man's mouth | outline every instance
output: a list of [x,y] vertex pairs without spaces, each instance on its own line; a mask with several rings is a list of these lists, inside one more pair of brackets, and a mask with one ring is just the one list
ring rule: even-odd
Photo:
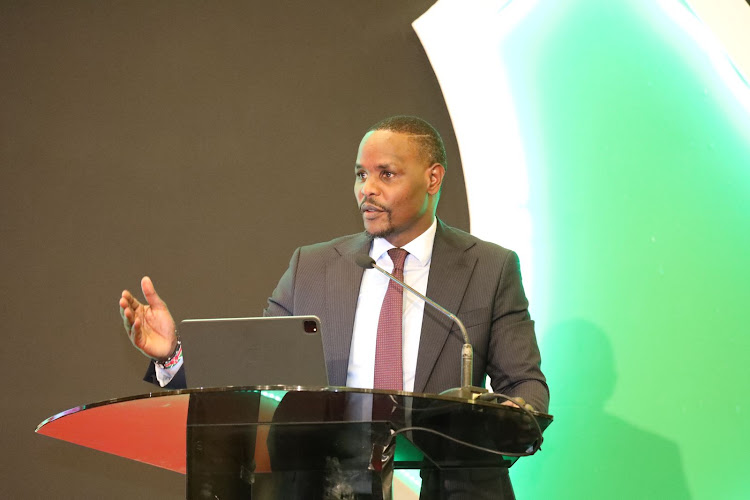
[[388,211],[385,208],[377,206],[373,204],[369,203],[363,203],[360,207],[360,211],[363,213],[371,213],[384,212]]

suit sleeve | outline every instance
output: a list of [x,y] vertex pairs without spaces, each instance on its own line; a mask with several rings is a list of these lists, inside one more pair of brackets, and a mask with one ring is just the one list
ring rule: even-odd
[[297,248],[294,253],[290,261],[289,266],[277,285],[268,301],[266,308],[263,311],[263,316],[289,316],[294,315],[295,306],[294,301],[294,295],[295,283],[301,248]]
[[492,381],[493,390],[514,397],[521,397],[538,411],[547,412],[549,401],[549,390],[544,376],[541,371],[541,358],[535,335],[534,324],[528,312],[528,303],[523,288],[518,257],[515,252],[509,252],[503,265],[494,302],[489,350],[488,373]]

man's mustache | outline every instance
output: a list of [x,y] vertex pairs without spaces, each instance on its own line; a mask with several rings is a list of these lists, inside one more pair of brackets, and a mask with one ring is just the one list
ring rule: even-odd
[[367,210],[371,210],[376,209],[385,212],[389,213],[390,211],[388,208],[376,202],[370,201],[365,198],[362,202],[359,207],[360,211],[363,212]]

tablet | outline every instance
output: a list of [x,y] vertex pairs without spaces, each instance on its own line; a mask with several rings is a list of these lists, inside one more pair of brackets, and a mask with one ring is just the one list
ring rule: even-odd
[[183,347],[185,374],[188,387],[254,386],[263,385],[328,386],[328,382],[322,343],[320,318],[314,316],[288,316],[282,317],[187,319],[181,322],[178,330]]

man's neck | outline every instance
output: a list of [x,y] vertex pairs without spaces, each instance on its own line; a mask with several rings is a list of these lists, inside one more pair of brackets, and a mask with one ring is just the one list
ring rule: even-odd
[[[400,247],[405,249],[424,266],[431,260],[432,250],[437,229],[437,218],[434,218],[432,224],[423,232],[418,236]],[[390,249],[394,247],[394,244],[383,238],[375,238],[371,246],[370,256],[377,261],[382,256]]]

